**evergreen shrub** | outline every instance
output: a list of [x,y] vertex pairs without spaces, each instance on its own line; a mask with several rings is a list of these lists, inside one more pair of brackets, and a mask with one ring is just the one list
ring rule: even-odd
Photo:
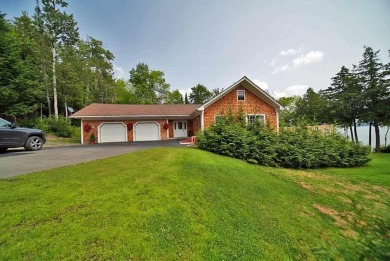
[[369,155],[370,151],[369,147],[350,142],[341,135],[337,134],[324,134],[317,132],[310,132],[304,128],[298,128],[294,130],[282,130],[278,133],[265,126],[260,125],[244,126],[239,123],[228,121],[220,121],[199,135],[198,140],[200,148],[206,150],[222,155],[243,160],[254,164],[290,168],[313,168],[336,167],[350,167],[361,166],[369,162]]
[[74,129],[69,123],[67,119],[63,117],[59,117],[57,121],[55,118],[51,117],[47,118],[40,119],[40,118],[27,119],[20,122],[20,126],[26,127],[29,128],[35,128],[43,130],[46,133],[52,134],[60,137],[64,137],[67,138],[72,137],[72,134],[75,133]]

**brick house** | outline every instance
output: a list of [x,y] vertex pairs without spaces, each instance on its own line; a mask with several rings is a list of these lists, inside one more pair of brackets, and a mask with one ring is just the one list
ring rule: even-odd
[[237,113],[240,107],[244,113],[249,124],[255,121],[259,121],[266,122],[278,132],[279,126],[279,112],[282,107],[279,103],[245,76],[208,102],[202,105],[191,104],[175,105],[135,105],[113,104],[101,104],[93,103],[73,114],[70,118],[81,119],[81,143],[88,143],[90,135],[93,133],[98,143],[109,142],[126,142],[139,141],[162,140],[186,137],[194,135],[200,130],[206,129],[212,125],[219,117],[230,111]]

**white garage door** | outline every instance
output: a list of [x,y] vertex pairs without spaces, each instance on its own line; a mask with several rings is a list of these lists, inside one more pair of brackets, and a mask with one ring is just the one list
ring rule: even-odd
[[105,123],[100,126],[100,141],[101,143],[108,142],[126,142],[127,140],[127,133],[126,128],[123,124],[119,123]]
[[148,122],[142,123],[142,122],[135,125],[135,141],[150,141],[159,140],[159,127],[157,123],[152,122]]

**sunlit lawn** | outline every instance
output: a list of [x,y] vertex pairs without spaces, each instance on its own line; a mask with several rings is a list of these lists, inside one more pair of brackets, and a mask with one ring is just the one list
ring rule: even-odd
[[158,148],[79,165],[57,169],[0,181],[0,260],[19,259],[50,260],[66,259],[169,260],[229,260],[236,259],[257,260],[316,259],[336,259],[355,260],[362,256],[380,258],[380,254],[390,247],[388,239],[384,237],[388,230],[390,207],[390,155],[375,156],[368,166],[356,169],[327,169],[318,171],[299,171],[255,166],[233,159],[190,148]]

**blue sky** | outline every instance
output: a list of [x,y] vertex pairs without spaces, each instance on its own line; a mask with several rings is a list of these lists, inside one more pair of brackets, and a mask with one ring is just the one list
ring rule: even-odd
[[[114,65],[116,76],[128,79],[130,69],[140,62],[146,62],[151,69],[164,71],[167,82],[171,84],[171,89],[188,90],[200,82],[210,89],[219,88],[226,88],[245,75],[276,96],[303,94],[309,86],[316,90],[328,88],[331,79],[343,65],[350,67],[361,60],[364,45],[370,46],[376,50],[381,50],[382,62],[389,62],[388,50],[390,49],[390,0],[349,0],[305,1],[219,0],[211,1],[199,0],[195,1],[179,0],[142,0],[136,1],[112,0],[108,1],[98,0],[82,1],[68,0],[69,6],[66,12],[73,13],[78,24],[81,37],[85,39],[87,35],[103,41],[105,47],[115,55]],[[36,0],[0,0],[0,11],[6,13],[9,19],[20,14],[24,10],[32,15]]]

